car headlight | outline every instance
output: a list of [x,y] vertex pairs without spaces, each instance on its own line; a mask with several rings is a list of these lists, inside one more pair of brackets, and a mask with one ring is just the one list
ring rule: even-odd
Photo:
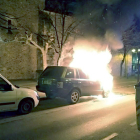
[[37,91],[34,91],[35,94],[38,99],[40,98]]

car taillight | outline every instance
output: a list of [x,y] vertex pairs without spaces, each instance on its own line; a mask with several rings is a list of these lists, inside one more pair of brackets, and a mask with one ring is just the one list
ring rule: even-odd
[[38,100],[40,99],[40,98],[37,91],[34,91],[35,94]]

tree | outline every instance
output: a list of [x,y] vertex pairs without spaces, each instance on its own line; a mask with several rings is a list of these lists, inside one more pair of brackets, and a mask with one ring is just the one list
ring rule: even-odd
[[123,33],[122,38],[122,39],[124,46],[122,50],[123,52],[123,58],[120,65],[120,76],[122,76],[122,67],[126,56],[129,51],[134,48],[138,49],[140,46],[140,19],[136,16],[134,16],[133,24]]
[[[77,21],[73,14],[70,10],[69,5],[72,2],[70,1],[63,0],[63,1],[56,0],[52,2],[48,0],[46,6],[48,3],[49,7],[46,7],[45,11],[44,12],[50,17],[49,22],[53,28],[54,32],[54,36],[55,40],[53,44],[52,43],[52,47],[58,55],[57,61],[57,65],[61,65],[59,63],[59,61],[62,55],[63,48],[67,42],[72,41],[72,38],[70,41],[69,38],[73,36],[73,39],[76,34],[76,27],[82,22],[78,20]],[[50,11],[47,11],[48,10]]]

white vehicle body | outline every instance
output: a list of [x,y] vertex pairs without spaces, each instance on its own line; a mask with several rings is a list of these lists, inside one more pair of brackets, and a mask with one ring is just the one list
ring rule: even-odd
[[[25,88],[18,88],[15,86],[10,82],[3,76],[0,73],[0,112],[6,111],[19,110],[19,105],[21,105],[21,102],[28,100],[30,100],[31,101],[33,106],[32,107],[30,111],[26,112],[25,113],[25,114],[30,112],[32,109],[32,108],[37,106],[39,102],[39,97],[37,92],[33,90]],[[2,88],[7,84],[9,86],[11,86],[10,90],[9,90]],[[25,106],[22,107],[28,107],[28,104],[25,105]],[[24,112],[21,113],[24,114]],[[23,103],[25,104],[25,102]]]

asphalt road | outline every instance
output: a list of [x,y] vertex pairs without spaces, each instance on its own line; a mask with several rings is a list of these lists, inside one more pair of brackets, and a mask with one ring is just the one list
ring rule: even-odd
[[134,95],[121,96],[117,95],[114,99],[109,99],[93,100],[86,102],[81,103],[74,105],[66,106],[58,108],[37,112],[33,112],[27,115],[13,117],[0,120],[0,140],[30,140],[108,140],[112,138],[115,140],[140,140],[140,134],[137,130],[136,123],[135,108],[135,104]]
[[[17,139],[23,140],[27,139],[28,140],[111,140],[109,139],[118,140],[140,140],[140,132],[137,130],[136,121],[135,95],[132,93],[135,93],[134,86],[136,83],[135,79],[122,79],[120,80],[115,80],[114,91],[116,94],[114,98],[110,99],[108,98],[104,99],[100,99],[91,97],[82,97],[77,105],[70,105],[64,100],[58,98],[54,100],[41,100],[39,106],[33,110],[30,114],[25,115],[17,116],[16,112],[12,112],[0,113],[0,140],[19,140]],[[14,81],[14,83],[22,87],[26,87],[28,88],[35,89],[36,81]],[[45,97],[43,93],[39,94],[43,97]]]

